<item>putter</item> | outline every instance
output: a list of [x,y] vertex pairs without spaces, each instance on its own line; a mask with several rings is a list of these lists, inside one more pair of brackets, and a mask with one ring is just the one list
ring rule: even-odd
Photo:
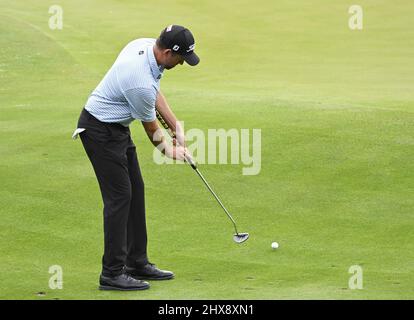
[[[209,185],[207,181],[198,169],[196,163],[190,158],[185,157],[185,160],[192,168],[198,175],[202,180],[208,189],[217,201],[233,224],[235,232],[233,236],[233,240],[237,243],[242,243],[246,241],[249,237],[249,233],[239,233],[237,229],[236,222],[228,211],[223,204],[219,198]],[[156,115],[159,121],[173,139],[176,139],[175,133],[171,130],[158,111],[156,109]]]

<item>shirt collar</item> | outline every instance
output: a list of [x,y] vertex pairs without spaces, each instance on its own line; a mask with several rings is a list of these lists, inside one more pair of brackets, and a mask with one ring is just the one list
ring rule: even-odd
[[160,80],[162,76],[162,71],[163,73],[164,67],[162,66],[158,66],[153,50],[153,46],[148,46],[147,49],[147,54],[152,73],[155,79],[156,80]]

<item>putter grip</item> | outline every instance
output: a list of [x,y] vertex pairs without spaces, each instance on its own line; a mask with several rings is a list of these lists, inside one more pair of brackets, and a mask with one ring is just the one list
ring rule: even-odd
[[[176,138],[175,132],[172,131],[161,115],[156,108],[156,116],[159,121],[173,139],[177,139]],[[197,167],[193,159],[191,158],[187,158],[186,156],[185,161],[189,163],[191,167],[195,170],[197,169]]]

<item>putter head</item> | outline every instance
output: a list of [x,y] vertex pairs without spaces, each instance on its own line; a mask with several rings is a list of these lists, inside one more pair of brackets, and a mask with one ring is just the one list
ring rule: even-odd
[[242,243],[246,241],[249,237],[249,234],[247,233],[236,233],[235,235],[234,233],[233,240],[237,243]]

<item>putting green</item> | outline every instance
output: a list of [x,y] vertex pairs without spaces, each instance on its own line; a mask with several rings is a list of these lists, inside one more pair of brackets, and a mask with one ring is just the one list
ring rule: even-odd
[[[413,1],[360,0],[364,15],[363,30],[350,30],[348,24],[350,2],[321,0],[279,1],[131,1],[87,0],[55,1],[63,10],[63,30],[51,30],[48,25],[50,1],[8,1],[0,0],[0,253],[0,299],[414,299],[413,180],[414,130],[414,29],[412,25]],[[153,150],[139,122],[131,126],[146,186],[146,193],[150,259],[160,267],[175,271],[176,280],[151,283],[151,289],[143,292],[101,292],[97,290],[103,241],[101,197],[93,171],[80,142],[71,140],[78,116],[90,92],[94,89],[125,44],[138,37],[157,37],[162,28],[172,23],[188,26],[194,33],[201,62],[198,67],[181,66],[165,72],[161,87],[177,116],[185,122],[185,128],[261,129],[261,170],[259,175],[242,176],[243,165],[200,164],[201,170],[237,221],[240,232],[250,232],[250,240],[239,246],[232,241],[232,225],[195,173],[185,165],[156,165],[152,159]],[[54,264],[63,268],[63,289],[49,289],[49,268]],[[349,289],[350,266],[361,266],[363,273],[363,289]],[[279,250],[270,249],[273,241],[280,243]]]

